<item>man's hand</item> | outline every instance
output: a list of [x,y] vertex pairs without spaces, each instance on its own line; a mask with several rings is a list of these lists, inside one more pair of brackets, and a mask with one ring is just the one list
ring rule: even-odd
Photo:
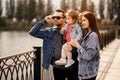
[[46,16],[45,19],[48,23],[52,21],[52,15],[48,15],[50,16]]

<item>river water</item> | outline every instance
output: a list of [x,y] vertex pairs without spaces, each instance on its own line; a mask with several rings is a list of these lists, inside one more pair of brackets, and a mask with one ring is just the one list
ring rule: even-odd
[[42,39],[36,38],[28,34],[28,32],[20,31],[1,31],[0,34],[0,57],[6,57],[7,56],[16,54],[21,53],[32,50],[33,48],[33,46],[42,46]]

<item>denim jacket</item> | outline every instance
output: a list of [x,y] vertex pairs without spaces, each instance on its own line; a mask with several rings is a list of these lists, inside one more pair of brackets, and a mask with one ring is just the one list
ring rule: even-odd
[[83,40],[80,47],[79,47],[77,51],[78,51],[79,67],[78,75],[79,79],[86,79],[91,78],[97,76],[99,65],[99,61],[100,63],[99,58],[100,60],[99,52],[100,48],[99,41],[97,34],[93,31],[90,31],[83,39]]
[[45,20],[41,20],[43,21],[39,22],[34,26],[33,27],[29,32],[29,34],[35,37],[43,39],[43,65],[42,63],[43,67],[43,68],[48,69],[51,62],[53,50],[54,48],[54,44],[55,44],[58,32],[57,30],[53,28],[41,29],[43,25],[44,26],[46,23],[46,21]]
[[[72,39],[80,40],[81,39],[83,34],[82,31],[81,26],[77,23],[75,23],[72,27],[70,34],[70,35]],[[65,24],[65,32],[67,32],[68,26],[68,24]]]

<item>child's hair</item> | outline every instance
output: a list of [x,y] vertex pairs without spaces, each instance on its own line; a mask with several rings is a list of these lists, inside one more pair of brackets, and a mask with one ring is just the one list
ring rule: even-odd
[[80,24],[82,24],[82,13],[79,13],[78,18],[79,25]]
[[79,13],[78,17],[81,22],[82,20],[82,13]]
[[68,10],[66,14],[66,16],[68,16],[72,18],[72,21],[73,19],[75,24],[78,20],[78,13],[79,15],[78,11],[70,10]]

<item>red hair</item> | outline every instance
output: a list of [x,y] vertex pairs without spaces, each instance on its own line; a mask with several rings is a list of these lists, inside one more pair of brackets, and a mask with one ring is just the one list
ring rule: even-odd
[[73,21],[74,19],[74,23],[77,22],[78,18],[78,12],[73,10],[69,10],[68,12],[67,10],[66,16],[68,16],[72,18]]

